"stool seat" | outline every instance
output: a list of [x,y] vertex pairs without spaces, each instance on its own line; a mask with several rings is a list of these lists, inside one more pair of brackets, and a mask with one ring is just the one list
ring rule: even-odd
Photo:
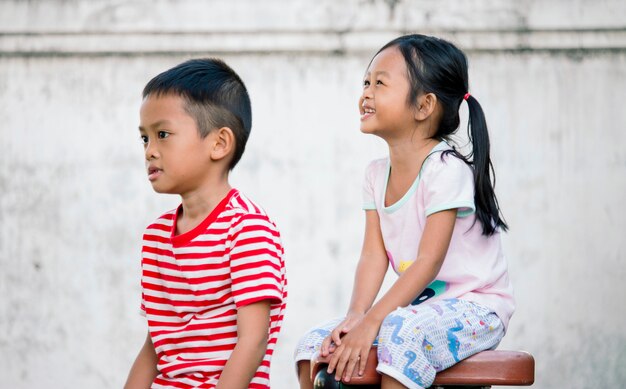
[[[447,369],[437,373],[433,386],[481,386],[488,387],[492,385],[515,386],[528,386],[534,384],[534,358],[529,353],[521,351],[490,350],[481,352],[465,359]],[[371,347],[363,376],[354,375],[349,382],[350,385],[369,385],[381,383],[381,375],[376,371],[377,361],[376,347]],[[330,359],[315,355],[311,361],[311,379],[313,380],[321,368],[325,368]]]

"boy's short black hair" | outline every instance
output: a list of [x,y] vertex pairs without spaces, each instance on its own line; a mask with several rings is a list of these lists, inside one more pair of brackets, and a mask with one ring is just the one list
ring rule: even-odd
[[221,60],[213,58],[188,60],[158,75],[147,83],[142,93],[144,98],[150,95],[159,96],[169,94],[175,94],[181,96],[186,102],[185,109],[196,121],[201,137],[205,137],[215,128],[228,127],[233,131],[235,138],[235,150],[229,165],[229,170],[233,169],[242,156],[251,128],[251,105],[249,95],[243,82],[235,72]]

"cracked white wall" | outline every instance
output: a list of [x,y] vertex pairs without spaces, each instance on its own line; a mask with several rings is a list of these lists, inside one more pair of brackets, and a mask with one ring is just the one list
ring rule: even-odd
[[26,1],[0,1],[0,332],[0,387],[120,388],[147,330],[139,311],[139,241],[144,227],[164,210],[176,206],[177,198],[153,194],[145,175],[137,130],[141,88],[153,75],[190,57],[211,55],[223,57],[246,81],[253,103],[253,130],[244,158],[233,174],[232,182],[264,206],[280,226],[286,248],[290,288],[287,315],[272,366],[272,386],[278,389],[296,387],[291,358],[297,338],[314,323],[343,313],[347,306],[362,236],[361,181],[365,163],[386,153],[383,142],[360,134],[356,107],[362,74],[374,50],[403,31],[422,31],[448,37],[469,52],[471,91],[485,109],[489,121],[500,202],[512,229],[504,241],[519,306],[501,348],[526,349],[537,359],[537,388],[619,387],[626,378],[626,336],[623,331],[626,266],[626,211],[626,131],[626,25],[623,1],[357,1],[168,1]]

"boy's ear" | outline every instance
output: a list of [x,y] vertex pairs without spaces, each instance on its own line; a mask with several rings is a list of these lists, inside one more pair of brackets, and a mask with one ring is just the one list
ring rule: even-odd
[[437,96],[433,93],[421,94],[417,99],[417,107],[415,113],[415,120],[422,121],[429,118],[435,111],[438,101]]
[[228,127],[224,127],[213,130],[213,141],[211,145],[210,154],[211,160],[216,161],[221,160],[228,156],[234,148],[235,139],[233,131]]

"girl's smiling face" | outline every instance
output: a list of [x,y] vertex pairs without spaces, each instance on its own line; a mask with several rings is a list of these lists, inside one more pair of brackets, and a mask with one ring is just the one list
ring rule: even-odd
[[371,133],[386,138],[407,130],[411,130],[415,128],[414,108],[407,101],[410,90],[407,67],[403,56],[397,47],[389,47],[375,56],[367,70],[363,80],[363,91],[358,103],[361,116],[361,123],[360,128],[363,133]]

